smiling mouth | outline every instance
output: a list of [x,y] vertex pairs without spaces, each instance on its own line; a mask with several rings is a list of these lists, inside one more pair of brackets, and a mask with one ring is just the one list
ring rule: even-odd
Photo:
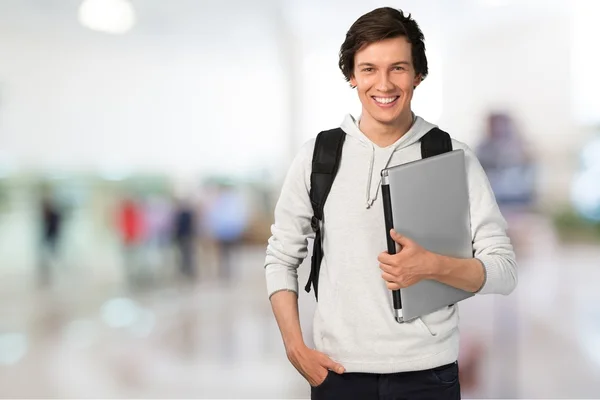
[[389,106],[393,104],[398,100],[400,96],[385,97],[373,96],[372,97],[376,103],[382,106]]

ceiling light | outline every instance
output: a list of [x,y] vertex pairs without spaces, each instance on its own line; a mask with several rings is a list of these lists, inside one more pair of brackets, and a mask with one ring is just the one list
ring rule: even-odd
[[129,31],[135,25],[135,11],[131,3],[127,0],[84,0],[80,6],[79,11],[79,21],[83,26],[92,30],[112,34],[123,34]]

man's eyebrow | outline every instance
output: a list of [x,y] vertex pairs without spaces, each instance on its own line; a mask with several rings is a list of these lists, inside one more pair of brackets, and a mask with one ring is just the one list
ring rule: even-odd
[[[368,62],[363,62],[356,65],[359,67],[366,66],[368,67],[372,67],[376,65],[373,64]],[[410,65],[410,62],[406,61],[398,61],[391,64],[392,65]]]

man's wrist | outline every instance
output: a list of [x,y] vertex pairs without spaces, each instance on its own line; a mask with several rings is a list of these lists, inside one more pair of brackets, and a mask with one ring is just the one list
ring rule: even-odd
[[486,269],[482,262],[478,259],[474,258],[462,259],[445,256],[433,253],[430,254],[429,268],[430,274],[428,279],[432,279],[469,292],[476,293],[480,291],[485,284],[486,280]]
[[284,345],[285,345],[286,353],[290,356],[294,355],[303,350],[307,347],[306,346],[303,340],[299,339],[300,340],[294,340],[289,342],[285,342]]
[[446,274],[446,270],[445,266],[444,257],[436,253],[430,252],[429,255],[429,266],[427,275],[428,275],[426,279],[434,279],[436,280]]

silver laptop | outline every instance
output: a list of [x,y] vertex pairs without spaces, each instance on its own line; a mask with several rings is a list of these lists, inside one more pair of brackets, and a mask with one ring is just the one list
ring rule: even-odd
[[[382,187],[384,206],[386,217],[386,227],[393,226],[397,232],[414,240],[427,250],[440,254],[457,258],[473,258],[472,235],[470,225],[470,207],[465,164],[464,150],[455,150],[443,154],[388,168],[382,171]],[[394,312],[397,322],[404,322],[448,306],[470,297],[474,294],[433,280],[424,280],[410,287],[399,290],[401,309]],[[388,229],[387,236],[390,241]]]

